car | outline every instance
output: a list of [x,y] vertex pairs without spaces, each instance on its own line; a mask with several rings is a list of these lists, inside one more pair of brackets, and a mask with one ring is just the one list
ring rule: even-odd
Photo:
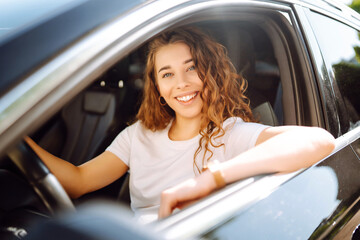
[[[73,1],[32,2],[40,7],[31,10],[30,6],[18,4],[26,10],[16,12],[13,27],[0,26],[0,192],[0,239],[20,239],[27,235],[31,239],[89,239],[160,239],[348,239],[359,234],[360,214],[360,63],[360,15],[343,4],[328,0],[196,0],[150,1],[130,0],[114,1],[77,0]],[[314,166],[292,173],[280,175],[275,174],[256,176],[233,183],[190,206],[166,218],[145,226],[133,222],[126,207],[129,201],[126,176],[105,188],[72,201],[57,180],[42,162],[22,140],[28,134],[44,148],[74,164],[82,164],[103,151],[120,131],[133,121],[142,95],[143,79],[147,41],[164,30],[182,25],[191,25],[200,28],[225,46],[235,67],[248,81],[247,95],[259,121],[271,125],[292,125],[315,126],[327,129],[336,139],[336,146],[333,152]],[[11,16],[11,6],[0,7],[5,16]],[[86,204],[94,199],[108,199],[99,203]]]

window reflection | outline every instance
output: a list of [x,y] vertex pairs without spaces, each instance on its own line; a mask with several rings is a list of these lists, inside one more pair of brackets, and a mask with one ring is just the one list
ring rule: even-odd
[[333,86],[333,90],[337,100],[342,99],[338,103],[339,116],[343,122],[342,121],[343,133],[344,133],[360,125],[360,79],[360,36],[358,31],[351,27],[335,20],[315,12],[310,12],[309,18],[324,58],[327,65],[332,67],[329,71],[331,77],[335,78],[336,82]]

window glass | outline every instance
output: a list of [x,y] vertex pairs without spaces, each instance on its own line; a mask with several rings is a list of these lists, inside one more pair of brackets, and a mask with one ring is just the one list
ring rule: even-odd
[[309,11],[309,18],[325,61],[329,69],[330,77],[334,79],[333,90],[337,99],[341,99],[343,101],[338,101],[338,108],[340,120],[342,120],[342,128],[343,133],[360,125],[360,52],[360,34],[356,29],[330,18],[315,12]]

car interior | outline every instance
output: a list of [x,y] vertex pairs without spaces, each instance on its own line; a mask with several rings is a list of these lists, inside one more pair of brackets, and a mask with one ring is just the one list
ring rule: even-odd
[[[121,130],[136,120],[135,116],[141,101],[143,82],[142,76],[145,67],[146,43],[119,61],[105,72],[88,87],[69,102],[63,108],[36,131],[31,136],[39,145],[53,154],[78,166],[104,151]],[[266,29],[256,22],[243,20],[207,20],[193,23],[226,47],[229,55],[238,72],[244,76],[248,82],[246,94],[250,100],[250,104],[258,121],[273,126],[285,124],[283,98],[283,85],[279,63],[274,47],[276,45]],[[18,209],[34,209],[42,214],[49,215],[47,210],[10,160],[1,161],[0,172],[0,192],[3,197],[5,192],[8,197],[0,199],[0,221],[7,224],[17,217],[14,211],[21,211]],[[127,185],[128,176],[124,176],[107,187],[74,200],[75,205],[94,198],[103,198],[115,200],[128,204],[130,200]]]

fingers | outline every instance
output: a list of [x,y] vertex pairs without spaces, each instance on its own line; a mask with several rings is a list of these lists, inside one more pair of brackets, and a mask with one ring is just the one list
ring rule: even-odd
[[176,201],[171,195],[164,195],[166,196],[162,196],[159,211],[159,216],[158,214],[159,219],[164,218],[172,214],[172,212],[176,209],[180,209],[180,210],[196,202],[197,202],[198,199],[194,200],[190,200],[181,202]]
[[169,191],[164,191],[161,195],[161,201],[159,211],[159,218],[164,218],[170,215],[175,208],[176,208],[177,202],[173,192],[170,191],[172,190],[167,190]]
[[207,195],[211,192],[216,188],[212,174],[209,172],[205,172],[197,177],[188,180],[175,186],[175,187],[168,189],[161,194],[161,198],[159,212],[159,218],[163,218],[169,216],[175,208],[181,208],[185,207],[189,205],[195,201]]
[[176,209],[180,209],[180,210],[187,207],[188,206],[194,204],[198,200],[200,199],[195,199],[197,200],[191,200],[179,203],[177,205],[175,208]]

